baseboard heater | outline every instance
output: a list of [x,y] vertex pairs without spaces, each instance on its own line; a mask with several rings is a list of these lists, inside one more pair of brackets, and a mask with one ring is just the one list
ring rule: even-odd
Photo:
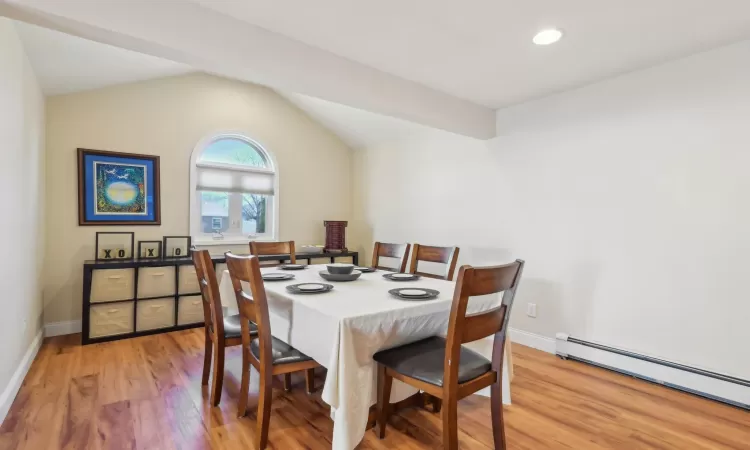
[[562,358],[586,363],[640,379],[727,404],[750,411],[750,380],[747,380],[636,353],[572,337],[565,333],[556,333],[556,355]]

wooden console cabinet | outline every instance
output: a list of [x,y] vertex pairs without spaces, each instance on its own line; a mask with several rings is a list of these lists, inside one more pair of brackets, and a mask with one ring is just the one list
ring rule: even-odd
[[[175,258],[124,260],[85,260],[83,270],[82,341],[84,345],[145,335],[185,329],[203,325],[202,299],[191,257]],[[338,258],[350,258],[354,264],[358,264],[358,252],[339,252],[314,254],[300,253],[296,255],[297,260],[329,259],[332,263]],[[263,261],[286,261],[289,255],[266,255],[258,257]],[[221,255],[212,258],[214,266],[225,263],[225,257]]]

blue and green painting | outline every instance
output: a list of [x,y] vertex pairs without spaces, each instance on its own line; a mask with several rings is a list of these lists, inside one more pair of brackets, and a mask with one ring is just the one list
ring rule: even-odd
[[143,215],[148,214],[146,198],[146,166],[126,164],[95,162],[95,188],[94,192],[96,214],[112,214]]

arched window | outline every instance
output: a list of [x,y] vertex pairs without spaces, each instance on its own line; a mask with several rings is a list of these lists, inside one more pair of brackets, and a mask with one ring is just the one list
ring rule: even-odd
[[191,234],[196,244],[223,243],[227,244],[246,243],[250,240],[273,240],[277,238],[278,176],[276,165],[271,155],[256,142],[243,135],[217,135],[204,140],[194,150],[191,160],[191,187],[190,224]]

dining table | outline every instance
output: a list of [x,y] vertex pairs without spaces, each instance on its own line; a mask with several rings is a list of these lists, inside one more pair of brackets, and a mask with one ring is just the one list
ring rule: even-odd
[[[372,358],[375,352],[438,335],[446,336],[453,296],[456,282],[423,277],[413,281],[394,281],[384,278],[385,271],[381,270],[362,274],[357,280],[345,282],[330,282],[323,279],[319,273],[326,270],[326,265],[307,265],[304,269],[284,272],[294,274],[294,279],[279,281],[264,281],[268,302],[271,331],[272,335],[311,357],[328,370],[321,397],[331,408],[331,416],[334,422],[332,444],[334,450],[351,450],[357,446],[366,432],[370,407],[376,403],[377,385],[376,365]],[[418,301],[401,299],[388,292],[399,287],[435,289],[440,293],[435,299]],[[238,309],[228,269],[220,273],[219,287],[222,304],[231,313]],[[307,282],[332,284],[334,289],[321,293],[296,294],[287,290],[287,286]],[[493,308],[501,302],[498,295],[471,298],[466,313],[474,313]],[[395,403],[417,393],[416,389],[394,379],[390,402]],[[503,386],[503,403],[510,403],[510,389],[507,367],[504,363]],[[491,359],[491,341],[484,341],[476,349]],[[276,267],[261,268],[262,273],[282,271]]]

